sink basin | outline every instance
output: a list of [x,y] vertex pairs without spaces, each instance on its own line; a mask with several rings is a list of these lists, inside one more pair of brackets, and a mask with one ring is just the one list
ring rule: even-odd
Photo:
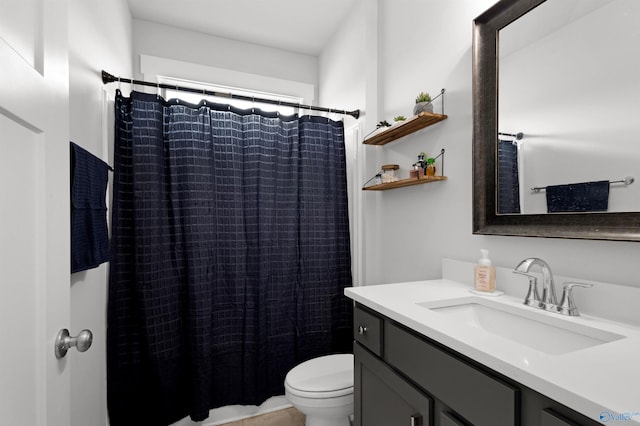
[[542,352],[555,355],[572,352],[622,339],[624,336],[606,331],[583,324],[574,318],[568,319],[557,314],[541,311],[526,307],[515,306],[480,298],[462,298],[460,299],[419,303],[418,305],[458,322],[524,345]]

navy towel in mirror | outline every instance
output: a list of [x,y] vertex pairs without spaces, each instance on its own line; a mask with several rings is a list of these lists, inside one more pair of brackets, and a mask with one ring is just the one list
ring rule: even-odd
[[109,165],[104,162],[79,146],[71,142],[71,164],[71,273],[98,267],[102,263],[109,260],[109,248],[106,216],[107,210],[105,198],[107,186]]
[[546,186],[547,209],[548,213],[564,212],[596,212],[608,210],[609,187],[609,180],[580,183],[562,185]]

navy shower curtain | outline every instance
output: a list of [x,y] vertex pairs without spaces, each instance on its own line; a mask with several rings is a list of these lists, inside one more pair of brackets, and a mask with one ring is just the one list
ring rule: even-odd
[[518,147],[515,142],[508,140],[498,140],[498,168],[497,172],[498,176],[497,184],[498,190],[498,204],[497,206],[498,214],[511,214],[520,213],[521,209],[520,205],[519,190],[518,151]]
[[233,404],[259,404],[270,396],[284,394],[283,383],[287,370],[306,359],[331,353],[351,352],[352,305],[342,292],[351,282],[343,123],[317,117],[289,117],[209,103],[191,105],[137,92],[126,98],[118,92],[115,105],[116,120],[114,190],[112,216],[112,259],[110,267],[107,344],[108,406],[111,425],[166,425],[188,415],[194,420],[206,419],[210,408]]

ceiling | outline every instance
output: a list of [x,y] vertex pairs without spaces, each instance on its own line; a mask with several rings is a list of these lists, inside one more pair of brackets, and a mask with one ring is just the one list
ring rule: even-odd
[[134,18],[187,29],[212,35],[281,49],[315,56],[319,55],[333,34],[343,21],[356,0],[193,0],[128,0],[131,13]]

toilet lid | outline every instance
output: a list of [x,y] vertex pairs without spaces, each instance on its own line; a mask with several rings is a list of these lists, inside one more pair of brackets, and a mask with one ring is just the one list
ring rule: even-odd
[[332,392],[352,388],[354,381],[354,362],[352,354],[339,354],[320,357],[309,360],[293,368],[287,375],[285,380],[285,384],[292,389],[304,392]]

